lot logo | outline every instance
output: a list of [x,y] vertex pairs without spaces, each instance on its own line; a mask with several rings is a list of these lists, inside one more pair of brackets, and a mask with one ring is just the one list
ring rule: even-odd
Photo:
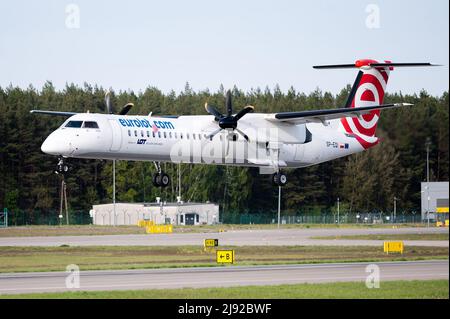
[[367,289],[380,288],[380,269],[378,265],[374,264],[371,264],[366,267],[365,272],[370,274],[366,277],[365,285],[366,284]]
[[78,266],[74,264],[71,264],[66,267],[66,273],[68,273],[68,274],[65,281],[66,288],[71,289],[81,288],[80,287],[80,271]]

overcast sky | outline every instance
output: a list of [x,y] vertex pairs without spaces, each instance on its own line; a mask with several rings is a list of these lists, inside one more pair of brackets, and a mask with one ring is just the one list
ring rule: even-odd
[[308,93],[317,88],[335,93],[354,80],[357,70],[313,70],[312,64],[351,63],[360,58],[384,59],[399,62],[431,62],[445,65],[443,67],[399,69],[392,73],[387,91],[392,92],[414,93],[424,89],[434,95],[440,95],[449,88],[449,0],[341,1],[236,0],[218,1],[209,0],[175,1],[91,1],[72,0],[8,1],[0,0],[0,86],[12,85],[26,87],[30,84],[39,89],[48,79],[59,89],[72,82],[80,85],[86,82],[119,90],[143,90],[148,86],[155,86],[166,92],[173,90],[180,92],[188,81],[194,90],[209,89],[216,92],[222,82],[226,89],[235,85],[242,89],[273,87],[278,83],[284,92],[292,85],[296,90]]

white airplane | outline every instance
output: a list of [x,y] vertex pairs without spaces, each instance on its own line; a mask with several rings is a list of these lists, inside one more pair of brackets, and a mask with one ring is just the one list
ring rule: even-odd
[[165,187],[171,182],[169,176],[161,170],[160,163],[165,162],[201,163],[253,167],[260,167],[260,173],[273,174],[272,178],[274,185],[283,186],[287,184],[287,177],[282,168],[299,168],[313,165],[363,151],[376,145],[379,141],[375,133],[381,110],[412,105],[407,103],[383,104],[383,98],[390,71],[395,67],[416,66],[433,66],[429,63],[392,63],[388,61],[381,63],[374,60],[364,59],[351,64],[314,66],[317,69],[357,68],[359,71],[346,103],[343,108],[274,113],[270,114],[254,113],[254,106],[246,106],[236,114],[233,113],[232,98],[228,90],[226,97],[226,114],[222,114],[214,107],[206,103],[205,108],[209,115],[192,116],[148,116],[126,115],[134,104],[128,103],[117,115],[113,113],[108,92],[106,96],[106,104],[110,114],[81,113],[32,110],[32,113],[65,116],[69,117],[60,127],[49,135],[41,146],[43,153],[60,156],[60,165],[64,158],[76,158],[118,160],[151,161],[155,163],[157,171],[153,178],[154,186]]

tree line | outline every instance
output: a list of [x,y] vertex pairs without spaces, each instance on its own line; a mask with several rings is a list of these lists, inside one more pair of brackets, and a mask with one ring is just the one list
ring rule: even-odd
[[[352,212],[365,211],[390,211],[396,196],[398,209],[410,212],[420,210],[420,182],[426,179],[426,140],[430,139],[430,175],[432,181],[448,181],[449,156],[448,145],[448,91],[437,97],[423,91],[412,96],[400,93],[386,94],[384,103],[409,102],[415,106],[382,112],[377,131],[382,140],[379,145],[365,152],[303,169],[288,170],[289,184],[283,189],[282,207],[285,212],[316,214],[333,211],[339,196],[342,209]],[[26,89],[11,86],[0,89],[0,207],[6,207],[10,210],[39,210],[43,212],[59,209],[60,176],[54,173],[58,159],[41,152],[40,147],[45,138],[63,122],[64,118],[29,114],[30,109],[84,112],[106,112],[104,100],[105,88],[85,83],[82,87],[69,83],[63,90],[56,90],[50,81],[39,90],[31,86]],[[271,184],[269,175],[259,175],[259,169],[221,166],[180,164],[183,201],[209,201],[219,203],[224,212],[246,213],[271,211],[276,209],[278,189]],[[205,114],[203,104],[207,101],[223,109],[225,91],[223,87],[214,92],[209,90],[193,91],[187,83],[184,91],[164,93],[155,87],[149,87],[141,92],[125,91],[113,92],[111,99],[117,109],[130,101],[136,106],[128,114],[183,115]],[[317,89],[307,95],[292,88],[283,93],[279,87],[252,90],[245,92],[234,87],[232,91],[236,109],[248,104],[256,106],[256,112],[270,112],[334,108],[343,106],[350,90],[349,84],[336,95]],[[112,202],[112,161],[69,159],[71,170],[66,179],[70,209],[88,211],[93,204]],[[151,202],[158,196],[169,202],[177,199],[178,164],[162,163],[164,169],[172,178],[171,186],[162,190],[152,186],[153,163],[118,161],[116,165],[116,180],[117,200],[124,202]]]

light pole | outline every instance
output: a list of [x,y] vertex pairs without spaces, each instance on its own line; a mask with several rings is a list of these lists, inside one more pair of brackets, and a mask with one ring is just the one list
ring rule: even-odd
[[396,220],[396,203],[397,199],[394,195],[394,206],[393,215],[394,213],[393,219],[394,219],[393,221],[395,224]]
[[431,226],[430,225],[430,219],[429,214],[430,204],[429,185],[429,156],[431,141],[429,137],[427,137],[425,145],[426,147],[427,157],[426,157],[427,183],[427,227]]
[[281,186],[279,186],[278,193],[278,230],[280,227],[280,217],[281,213],[280,215],[281,207]]
[[113,221],[114,227],[116,224],[116,198],[115,181],[115,158],[113,161],[113,212],[114,216]]
[[338,196],[337,201],[337,213],[338,219],[337,217],[338,223],[339,226],[340,222],[340,200]]

